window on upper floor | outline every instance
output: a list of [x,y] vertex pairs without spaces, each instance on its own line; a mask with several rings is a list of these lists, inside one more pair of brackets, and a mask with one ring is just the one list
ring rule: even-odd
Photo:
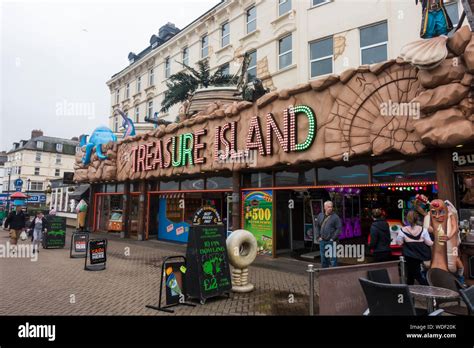
[[360,46],[361,54],[361,65],[378,63],[387,60],[388,40],[388,35],[387,22],[383,22],[360,28]]
[[327,38],[321,39],[310,43],[310,73],[311,78],[333,73],[333,36]]
[[128,99],[130,96],[130,84],[128,83],[126,84],[125,95],[125,99]]
[[149,86],[153,86],[154,84],[154,69],[150,69],[149,72]]
[[458,1],[455,0],[448,3],[445,2],[445,6],[447,13],[452,21],[453,27],[452,31],[449,33],[453,33],[457,26],[459,22],[459,14]]
[[33,191],[42,191],[43,189],[43,182],[39,181],[31,181],[30,184],[30,190]]
[[187,47],[183,48],[182,55],[182,63],[186,65],[189,65],[189,49],[190,48]]
[[165,78],[169,78],[171,74],[171,64],[170,59],[168,56],[165,60]]
[[311,0],[311,7],[313,7],[327,3],[331,2],[333,0]]
[[43,141],[37,141],[36,143],[36,147],[39,149],[43,149],[44,145]]
[[117,115],[115,118],[114,116],[114,132],[118,132],[119,124],[119,120]]
[[136,87],[136,91],[138,94],[141,90],[141,76],[139,76],[140,77],[137,77]]
[[62,152],[63,150],[63,144],[59,143],[57,144],[56,145],[56,151],[58,152]]
[[227,46],[230,42],[230,24],[231,23],[227,22],[221,25],[221,47],[223,47]]
[[279,16],[281,16],[291,11],[292,7],[292,5],[291,0],[279,0],[278,8],[279,12]]
[[148,118],[153,118],[153,100],[150,100],[148,103],[148,107],[147,114]]
[[139,121],[139,106],[136,106],[135,109],[135,118],[134,122],[138,123]]
[[209,52],[208,49],[209,40],[208,35],[204,35],[201,39],[201,58],[203,58],[207,57]]
[[34,175],[38,176],[39,174],[40,176],[40,168],[39,167],[35,167],[34,171]]
[[56,157],[56,164],[61,164],[62,158],[63,157],[59,154],[57,154]]
[[35,161],[39,162],[40,160],[41,162],[41,155],[43,155],[39,152],[37,152],[35,157]]
[[291,65],[292,63],[292,36],[291,34],[289,35],[284,37],[279,40],[279,69],[282,69]]
[[55,176],[60,176],[60,169],[55,169]]
[[229,63],[225,63],[224,65],[223,63],[223,69],[222,74],[225,75],[229,75],[230,73],[230,65]]
[[79,153],[81,153],[82,149],[81,150],[81,146],[76,146],[75,150],[76,154]]
[[250,52],[249,53],[250,61],[247,70],[247,78],[248,82],[251,82],[255,80],[257,76],[257,51],[255,50]]
[[246,13],[246,19],[247,33],[250,33],[256,30],[257,26],[257,11],[255,6],[253,6],[247,10]]
[[116,89],[116,104],[118,104],[120,100],[120,89]]

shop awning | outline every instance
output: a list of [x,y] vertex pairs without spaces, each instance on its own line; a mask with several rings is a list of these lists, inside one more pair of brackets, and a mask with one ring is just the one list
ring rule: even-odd
[[174,199],[176,199],[185,198],[185,197],[184,193],[163,193],[159,195],[159,198]]
[[15,199],[25,199],[29,197],[25,194],[21,192],[17,192],[13,193],[10,197],[10,198]]
[[87,192],[89,190],[90,186],[89,184],[83,184],[76,187],[75,191],[69,194],[69,197],[76,200],[80,200]]

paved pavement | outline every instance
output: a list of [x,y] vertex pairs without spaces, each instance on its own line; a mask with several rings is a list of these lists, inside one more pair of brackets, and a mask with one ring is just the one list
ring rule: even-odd
[[[198,303],[196,307],[176,306],[174,314],[169,314],[145,308],[148,304],[157,305],[158,300],[161,262],[164,256],[184,254],[185,250],[183,246],[157,241],[149,241],[143,242],[120,239],[115,236],[108,236],[107,268],[103,271],[93,272],[83,270],[84,266],[84,259],[69,259],[69,232],[65,249],[41,249],[36,262],[28,258],[5,258],[0,261],[0,315],[200,315],[308,315],[308,280],[305,270],[308,263],[284,258],[274,259],[259,256],[250,270],[250,280],[256,287],[256,291],[248,294],[231,294],[230,298],[223,297],[210,299],[203,306]],[[8,232],[1,229],[0,234],[0,243],[3,247],[8,240]]]

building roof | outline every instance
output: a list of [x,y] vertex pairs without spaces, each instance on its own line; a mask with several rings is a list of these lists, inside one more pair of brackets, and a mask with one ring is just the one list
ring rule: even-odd
[[[70,155],[75,155],[76,151],[76,147],[79,146],[79,142],[73,140],[55,137],[45,136],[39,136],[28,140],[24,140],[14,143],[19,145],[15,148],[15,145],[10,151],[9,149],[8,154],[16,152],[22,150],[31,150],[43,152],[50,152],[63,154]],[[63,147],[62,151],[56,151],[56,145],[62,143]],[[37,142],[39,141],[43,142],[43,148],[41,149],[37,147]]]
[[164,41],[158,41],[155,47],[152,46],[152,43],[147,47],[139,53],[135,55],[134,60],[132,63],[120,71],[111,76],[111,80],[116,77],[124,71],[128,69],[132,66],[138,64],[136,63],[144,57],[150,52],[155,49],[159,47],[173,38],[174,36],[179,34],[187,29],[192,25],[197,22],[215,9],[220,6],[229,0],[220,0],[220,2],[194,20],[176,33],[176,34]]

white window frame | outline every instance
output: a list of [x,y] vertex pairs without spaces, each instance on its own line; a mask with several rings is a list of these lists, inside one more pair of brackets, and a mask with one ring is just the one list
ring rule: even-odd
[[314,4],[314,1],[316,0],[311,0],[311,4],[310,8],[313,8],[318,7],[324,5],[333,1],[334,0],[326,0],[318,4]]
[[165,60],[165,78],[168,79],[171,75],[171,64],[170,57],[167,57]]
[[139,106],[138,104],[135,108],[135,122],[138,123],[139,123]]
[[[289,34],[284,36],[278,39],[278,70],[281,70],[293,65],[293,54],[292,56],[293,48],[292,33]],[[291,37],[291,49],[287,51],[280,53],[280,42],[287,37]],[[288,65],[284,67],[281,67],[280,64],[280,57],[289,53],[290,53],[291,53],[291,63]]]
[[[292,0],[278,0],[278,16],[280,17],[292,11]],[[282,13],[281,10],[281,6],[289,1],[290,3],[290,7],[288,11]]]
[[[361,45],[360,48],[359,52],[360,56],[360,64],[363,65],[367,65],[362,63],[362,54],[363,50],[372,48],[384,45],[386,45],[387,57],[388,59],[388,39],[387,41],[362,47]],[[379,25],[380,24],[385,23],[387,27],[387,39],[388,37],[388,21],[380,21],[382,22],[377,22],[372,24],[361,27],[359,27],[359,44],[360,46],[361,38],[361,29],[367,28],[373,26]]]
[[[309,45],[309,69],[310,79],[315,79],[319,78],[323,76],[329,75],[334,73],[334,46],[333,47],[333,54],[331,55],[326,56],[314,59],[311,59],[311,44],[331,38],[332,40],[334,40],[334,36],[332,36],[324,38],[315,40],[310,42]],[[329,58],[331,58],[332,64],[332,71],[329,73],[320,75],[312,76],[312,63],[315,62],[325,60]],[[333,45],[334,45],[334,41],[333,41]]]
[[56,168],[58,169],[55,169],[55,175],[53,176],[58,177],[60,176],[60,169]]
[[[249,34],[256,31],[257,29],[257,23],[255,23],[255,29],[251,31],[249,31],[249,24],[253,22],[257,22],[257,9],[255,5],[251,6],[252,7],[247,8],[246,13],[246,33]],[[249,11],[253,9],[254,7],[255,9],[255,19],[253,19],[249,21]]]
[[41,162],[42,153],[40,152],[36,152],[35,161],[37,162]]
[[116,103],[117,105],[120,101],[120,90],[118,87],[116,90]]
[[141,92],[141,76],[138,76],[137,79],[136,91],[137,93]]
[[[222,48],[228,46],[230,43],[230,22],[226,21],[227,22],[222,23],[221,28],[221,46]],[[224,35],[223,34],[224,30],[224,26],[228,25],[228,34]],[[226,44],[224,44],[224,41],[227,37],[228,41]]]
[[125,99],[128,99],[130,96],[130,83],[128,83],[126,84],[125,95]]
[[[256,56],[255,63],[255,65],[250,66],[250,62],[249,61],[249,66],[247,68],[246,75],[247,73],[247,78],[248,80],[248,76],[249,70],[255,69],[255,80],[257,77],[257,67],[258,53],[256,48],[255,50],[251,50],[249,53],[249,55],[255,52]],[[252,81],[248,81],[248,82],[252,82],[253,80]]]
[[36,147],[39,149],[43,149],[44,147],[44,142],[42,141],[37,141],[36,143]]
[[59,164],[63,163],[62,162],[62,156],[60,154],[56,154],[56,162],[54,163]]
[[153,111],[154,105],[153,100],[149,100],[147,104],[147,111],[148,115],[146,115],[150,118],[153,118]]
[[[209,55],[209,38],[208,34],[204,34],[206,35],[201,36],[201,58],[207,58]],[[206,46],[204,46],[204,39],[208,39],[206,41]],[[206,55],[204,55],[204,51],[206,50]]]
[[118,132],[118,124],[119,124],[118,120],[118,116],[114,117],[114,132]]
[[35,167],[34,170],[34,175],[36,176],[40,176],[40,167]]
[[154,84],[154,68],[151,68],[149,71],[149,76],[148,83],[149,81],[149,86],[153,86]]
[[62,154],[63,150],[63,144],[59,143],[57,143],[56,146],[56,150],[57,152],[61,152]]
[[189,47],[184,47],[182,51],[182,63],[189,66]]

